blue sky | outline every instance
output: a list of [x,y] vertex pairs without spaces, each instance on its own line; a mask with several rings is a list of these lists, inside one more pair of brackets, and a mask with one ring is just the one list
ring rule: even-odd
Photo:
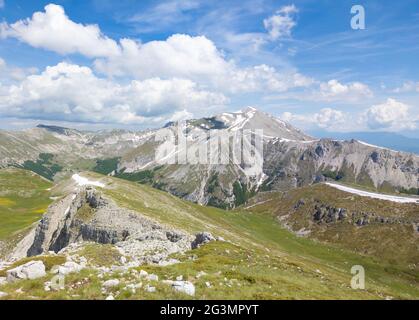
[[[139,128],[158,126],[166,121],[189,117],[198,117],[252,106],[271,113],[307,130],[354,131],[395,131],[419,138],[419,115],[419,2],[414,0],[397,1],[282,1],[255,0],[227,1],[135,1],[131,0],[49,1],[0,0],[0,118],[0,128],[15,128],[31,126],[40,121],[82,127],[120,127]],[[365,8],[366,30],[351,29],[351,6],[359,4]]]

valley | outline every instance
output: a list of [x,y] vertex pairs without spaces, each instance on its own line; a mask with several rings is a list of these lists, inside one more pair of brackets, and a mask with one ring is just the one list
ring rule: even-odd
[[[417,299],[419,295],[419,207],[415,193],[418,186],[419,160],[415,155],[374,147],[355,141],[316,140],[278,119],[253,109],[187,122],[185,128],[197,136],[207,130],[233,131],[239,128],[265,128],[263,140],[263,166],[257,170],[242,163],[216,164],[158,164],[153,157],[159,145],[154,140],[157,131],[135,132],[84,132],[43,125],[25,132],[0,133],[10,144],[2,149],[0,212],[0,292],[3,299],[367,299]],[[366,276],[365,290],[351,289],[352,266],[363,266]],[[64,284],[57,288],[52,281],[63,277]],[[203,142],[192,138],[189,147]],[[178,130],[175,124],[168,124],[165,129]],[[30,151],[23,142],[32,139]]]
[[[31,296],[44,299],[67,298],[105,299],[111,292],[116,299],[168,299],[189,297],[171,289],[163,279],[171,281],[182,274],[184,280],[193,283],[196,290],[194,298],[213,299],[350,299],[417,298],[419,294],[417,272],[406,264],[395,264],[384,259],[362,254],[357,254],[334,244],[325,245],[297,236],[280,226],[273,216],[262,212],[257,206],[252,211],[240,209],[229,211],[201,206],[179,199],[159,190],[119,179],[91,173],[82,173],[82,177],[89,181],[103,184],[104,188],[96,187],[107,198],[111,199],[122,209],[133,210],[142,216],[192,235],[204,230],[224,240],[211,242],[198,248],[172,254],[169,258],[179,260],[171,265],[148,264],[137,266],[128,264],[124,267],[120,260],[121,252],[105,245],[93,246],[88,243],[53,254],[47,251],[39,258],[49,266],[51,261],[76,261],[82,256],[88,260],[82,271],[69,274],[66,278],[66,286],[73,288],[68,291],[56,290],[44,291],[44,282],[48,281],[49,276],[34,280],[23,280],[0,287],[0,291],[6,292],[9,298],[27,299]],[[354,290],[350,288],[351,265],[363,265],[367,271],[367,290]],[[74,179],[67,179],[50,190],[52,196],[60,197],[80,187]],[[101,290],[101,284],[108,279],[119,279],[119,284],[105,291]],[[141,270],[158,276],[159,281],[143,279],[137,275]],[[114,257],[107,260],[108,270],[102,265],[97,265],[97,257],[104,254]],[[141,282],[143,287],[134,292],[124,287]],[[148,284],[156,288],[156,292],[149,292],[144,288]],[[417,260],[417,253],[410,257]],[[32,258],[25,258],[22,263]]]

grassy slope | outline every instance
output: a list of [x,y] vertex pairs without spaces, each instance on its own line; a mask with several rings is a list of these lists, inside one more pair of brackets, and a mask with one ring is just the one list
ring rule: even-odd
[[[108,183],[105,193],[117,201],[121,206],[129,208],[167,224],[192,232],[209,231],[230,240],[242,250],[248,251],[256,265],[247,271],[258,277],[274,273],[268,266],[275,265],[279,260],[278,273],[279,279],[273,281],[272,292],[283,292],[278,297],[309,298],[329,297],[344,298],[379,298],[387,295],[408,298],[419,297],[418,280],[418,275],[404,267],[392,265],[369,257],[361,256],[331,245],[325,246],[311,240],[297,237],[279,226],[274,217],[265,214],[245,211],[225,211],[220,209],[201,206],[181,200],[171,195],[143,185],[139,185],[119,179],[90,174],[93,179],[101,178]],[[363,265],[366,270],[368,291],[361,292],[348,289],[351,277],[350,267],[357,264]],[[290,290],[284,293],[281,289],[285,284],[289,285]],[[208,254],[216,262],[218,255],[213,252]],[[223,263],[214,262],[217,268],[221,269],[225,267]],[[326,279],[321,279],[316,271],[320,270]],[[241,258],[235,262],[241,266]],[[256,297],[252,294],[246,298]],[[181,265],[170,268],[184,267]]]
[[29,171],[17,169],[1,169],[0,174],[0,240],[3,240],[28,227],[41,218],[47,207],[52,202],[49,198],[49,192],[47,189],[51,187],[52,183]]
[[[374,299],[389,296],[400,298],[419,298],[418,276],[400,267],[396,267],[331,246],[323,245],[310,240],[297,237],[280,227],[273,217],[258,213],[242,211],[229,211],[208,207],[204,207],[183,201],[169,194],[141,185],[119,179],[89,174],[94,179],[100,179],[107,183],[106,194],[123,206],[167,224],[190,232],[209,231],[230,241],[212,243],[177,257],[182,263],[167,267],[149,266],[142,267],[150,272],[155,272],[163,279],[169,279],[181,275],[195,283],[197,290],[196,298],[203,299],[303,299]],[[87,270],[77,275],[72,275],[65,280],[71,289],[58,292],[43,292],[43,279],[9,285],[2,289],[10,294],[9,298],[27,298],[28,294],[40,298],[81,298],[100,299],[105,297],[100,291],[100,281],[92,270]],[[117,298],[147,299],[164,298],[162,299],[186,298],[160,282],[154,284],[157,288],[157,293],[147,293],[141,290],[134,294],[123,290],[123,285],[113,290],[122,292]],[[363,265],[366,270],[366,290],[354,290],[350,289],[350,267],[357,264]],[[68,182],[60,184],[54,191],[59,194],[63,190],[72,188]],[[205,271],[207,275],[197,280],[196,276],[199,271]],[[131,275],[121,275],[123,284],[130,280]],[[22,288],[23,294],[16,293],[17,288]],[[204,282],[210,282],[212,286],[208,289]]]
[[[252,200],[256,205],[249,204],[251,211],[270,215],[274,217],[285,217],[288,224],[295,232],[303,228],[312,230],[310,236],[322,241],[340,245],[358,253],[371,255],[386,261],[390,264],[404,266],[412,266],[418,270],[419,264],[419,241],[411,224],[391,224],[371,223],[367,226],[359,227],[347,222],[325,223],[318,224],[313,221],[313,215],[315,211],[315,205],[319,203],[336,208],[344,208],[350,212],[364,212],[382,217],[405,219],[409,221],[419,221],[419,206],[415,204],[402,204],[363,197],[344,192],[328,186],[319,184],[314,186],[295,189],[285,193],[271,193],[261,194]],[[299,200],[303,200],[304,204],[298,210],[294,209]]]

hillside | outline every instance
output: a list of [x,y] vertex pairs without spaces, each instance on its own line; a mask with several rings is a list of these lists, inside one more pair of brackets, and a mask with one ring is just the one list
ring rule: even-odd
[[[373,256],[379,259],[395,265],[403,265],[417,271],[419,267],[419,203],[417,198],[401,198],[384,195],[375,195],[369,192],[361,191],[356,193],[339,190],[340,186],[333,187],[326,184],[318,184],[314,186],[299,188],[282,193],[273,192],[260,194],[247,204],[247,210],[273,216],[279,223],[299,236],[315,239],[351,250],[360,254]],[[378,196],[395,200],[391,201],[378,199]],[[345,187],[344,190],[358,190]]]
[[48,188],[52,187],[52,183],[41,177],[29,171],[14,169],[4,169],[0,171],[0,257],[10,250],[22,236],[21,232],[27,230],[31,225],[39,220],[42,216],[51,202],[50,196]]
[[[14,263],[9,269],[35,259],[44,262],[48,271],[54,265],[62,265],[67,258],[83,266],[83,270],[69,274],[66,278],[65,290],[48,290],[44,288],[51,275],[34,280],[25,280],[0,286],[0,291],[7,293],[6,298],[89,299],[104,299],[110,296],[117,299],[193,298],[198,299],[297,299],[305,298],[316,299],[382,299],[387,297],[412,299],[419,297],[417,274],[405,266],[390,264],[384,261],[356,254],[332,245],[324,245],[296,236],[281,227],[274,217],[249,210],[225,211],[217,208],[205,207],[184,201],[164,192],[146,186],[123,180],[91,173],[82,173],[84,187],[74,179],[65,180],[50,190],[51,196],[59,197],[49,209],[46,216],[49,220],[64,211],[75,219],[68,230],[74,235],[81,230],[81,235],[93,238],[100,233],[84,232],[83,225],[111,231],[109,228],[120,228],[121,224],[98,222],[102,214],[111,214],[110,221],[126,214],[146,228],[149,220],[156,226],[153,230],[172,230],[183,237],[192,237],[199,232],[209,232],[219,241],[212,241],[195,249],[180,250],[155,263],[136,264],[134,246],[151,245],[157,241],[154,232],[141,240],[127,238],[117,243],[109,243],[101,238],[104,244],[98,245],[91,242],[79,245],[69,245],[56,254],[48,253],[48,247],[41,256],[29,258]],[[361,264],[367,271],[367,290],[354,290],[350,288],[351,266]],[[171,289],[170,284],[179,276],[196,290],[193,296]],[[104,287],[106,280],[118,280],[114,286]],[[144,271],[159,276],[145,278]],[[98,186],[93,188],[86,185],[94,182]],[[65,229],[67,224],[61,224],[58,228]],[[114,229],[116,238],[120,230]]]

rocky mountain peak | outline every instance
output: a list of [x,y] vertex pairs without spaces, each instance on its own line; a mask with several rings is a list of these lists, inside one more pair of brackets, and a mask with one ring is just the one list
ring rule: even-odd
[[305,134],[290,124],[269,114],[252,107],[248,107],[235,113],[223,113],[214,117],[215,120],[221,123],[230,130],[235,131],[244,129],[257,130],[262,130],[265,137],[289,139],[290,140],[300,140],[304,141],[313,140],[313,138]]
[[68,136],[75,134],[79,134],[79,130],[78,132],[77,130],[59,126],[49,125],[40,124],[36,126],[36,128],[45,130],[50,132]]

